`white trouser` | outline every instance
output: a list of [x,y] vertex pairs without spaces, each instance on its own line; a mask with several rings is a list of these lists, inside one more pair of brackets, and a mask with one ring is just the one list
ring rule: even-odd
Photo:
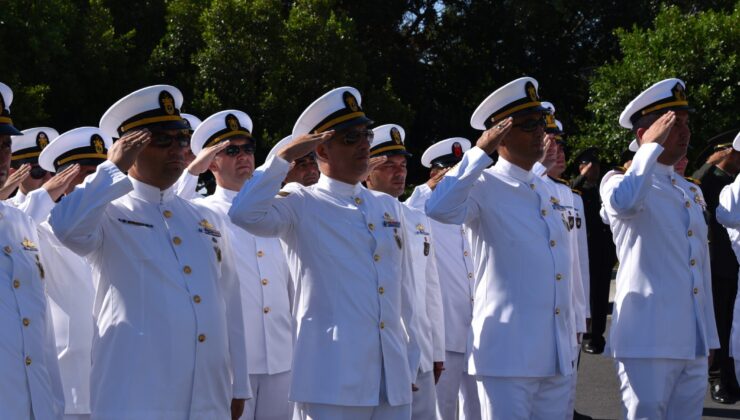
[[288,396],[291,379],[291,371],[271,375],[265,374],[250,374],[249,376],[253,397],[246,402],[244,412],[240,419],[245,420],[289,420],[292,416],[292,405],[288,400]]
[[577,367],[579,366],[580,348],[579,344],[573,351],[577,358],[573,361],[573,365],[577,368],[573,370],[571,388],[572,386],[571,392],[568,411],[572,413],[576,412],[575,411],[576,399],[576,392],[578,377],[577,371],[578,371]]
[[624,358],[615,361],[619,379],[621,384],[622,402],[622,419],[701,419],[704,398],[707,390],[708,372],[707,358],[703,356],[693,360]]
[[735,359],[734,362],[736,377],[740,382],[740,357],[737,358],[739,359]]
[[436,393],[433,370],[425,373],[420,372],[417,376],[415,384],[419,389],[412,393],[412,419],[417,420],[428,420],[436,418]]
[[570,405],[570,401],[573,390],[572,381],[572,375],[564,376],[558,375],[549,377],[503,377],[481,376],[477,377],[478,391],[480,396],[482,415],[482,420],[536,420],[569,419],[574,415]]
[[475,377],[467,374],[467,366],[465,354],[456,352],[447,351],[445,355],[444,370],[436,386],[438,417],[442,420],[455,420],[458,409],[458,398],[460,410],[459,420],[481,420],[481,412],[477,386]]
[[344,406],[314,403],[296,403],[296,412],[297,416],[293,419],[300,420],[407,420],[411,419],[411,405],[407,404],[398,406],[391,406],[386,402],[382,402],[380,405],[371,407],[357,406]]

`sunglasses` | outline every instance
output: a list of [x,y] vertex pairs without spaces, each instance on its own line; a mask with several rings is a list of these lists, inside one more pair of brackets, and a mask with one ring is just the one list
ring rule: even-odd
[[518,124],[513,124],[512,126],[520,129],[525,132],[534,132],[537,128],[546,126],[546,121],[544,117],[537,119],[530,119]]
[[151,145],[158,148],[167,148],[171,147],[173,143],[177,143],[178,146],[182,148],[188,147],[190,144],[190,136],[186,132],[182,132],[174,135],[171,135],[164,132],[153,131],[151,132],[152,138]]
[[363,139],[367,140],[368,142],[372,142],[374,138],[374,132],[371,130],[354,130],[345,133],[342,140],[345,145],[352,145]]
[[234,157],[238,155],[242,150],[246,155],[254,154],[255,148],[253,144],[246,143],[248,144],[236,145],[230,145],[226,147],[223,151],[226,155],[230,157]]

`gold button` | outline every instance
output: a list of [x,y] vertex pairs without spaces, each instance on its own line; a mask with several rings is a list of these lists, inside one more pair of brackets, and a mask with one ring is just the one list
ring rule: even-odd
[[696,264],[696,260],[695,259],[691,259],[690,261],[690,265],[693,266],[697,265]]
[[264,286],[268,285],[269,281],[268,283],[268,279],[265,278],[261,280],[261,284]]
[[385,325],[383,321],[381,321],[379,325],[380,329],[384,329]]
[[560,309],[558,308],[555,309],[555,314],[558,315],[560,314]]
[[184,273],[189,274],[191,274],[192,270],[190,266],[186,265],[183,269]]
[[257,256],[259,257],[263,257],[264,253],[262,250],[260,250],[257,252]]
[[468,251],[464,251],[464,256],[468,256],[469,255]]
[[473,302],[474,302],[474,298],[471,298],[470,301]]
[[694,288],[693,291],[693,292],[695,295],[698,294],[699,290],[698,288]]
[[18,288],[20,287],[20,281],[17,279],[16,278],[13,282],[13,287],[17,289]]
[[535,188],[535,184],[530,184],[530,187],[533,191]]
[[265,314],[269,313],[271,309],[268,307],[264,307],[263,311]]
[[542,209],[541,211],[541,215],[544,216],[548,215],[547,214],[547,210],[546,209]]
[[688,208],[691,206],[691,203],[688,201],[685,202],[685,207]]
[[556,241],[555,240],[551,240],[550,242],[550,246],[553,247],[557,246],[556,245]]
[[165,218],[171,218],[173,214],[172,213],[172,212],[168,210],[164,210],[166,211],[163,211],[163,214]]
[[556,280],[558,281],[562,280],[563,277],[562,274],[558,273],[556,276]]
[[692,230],[688,230],[687,234],[689,237],[693,236],[693,232]]
[[206,338],[205,334],[200,334],[198,337],[198,341],[200,342],[204,342],[206,339]]
[[384,294],[384,286],[383,288],[382,286],[378,288],[379,295],[380,293],[381,295]]
[[30,325],[30,320],[27,318],[23,318],[22,322],[25,327],[26,325],[26,327]]
[[362,199],[358,197],[357,196],[354,200],[354,202],[358,205],[360,205],[362,203]]
[[198,295],[194,295],[193,297],[193,301],[197,304],[201,302],[201,297]]
[[375,227],[373,223],[370,223],[369,225],[368,223],[368,227],[371,231],[374,230]]
[[473,278],[473,273],[471,272],[472,273],[468,273],[468,278],[471,279]]
[[182,242],[181,238],[176,236],[173,239],[173,243],[176,245],[180,245]]
[[382,258],[377,254],[375,254],[373,258],[375,262],[377,262]]
[[31,358],[27,356],[25,359],[25,364],[28,366],[30,366],[32,362],[32,359]]
[[12,247],[10,246],[6,246],[4,247],[4,251],[7,255],[8,254],[12,253]]

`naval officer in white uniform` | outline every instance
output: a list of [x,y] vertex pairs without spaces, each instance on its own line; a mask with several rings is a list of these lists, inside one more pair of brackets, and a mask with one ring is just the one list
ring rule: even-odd
[[247,339],[247,357],[249,376],[253,398],[247,401],[242,419],[253,420],[288,420],[292,414],[288,398],[293,345],[293,319],[290,305],[292,284],[286,258],[281,247],[279,239],[254,236],[231,222],[227,214],[238,192],[252,175],[255,167],[254,156],[256,141],[253,136],[253,122],[247,114],[238,110],[225,110],[214,114],[204,120],[195,130],[191,139],[191,148],[194,154],[201,156],[203,150],[215,148],[219,151],[212,155],[209,168],[214,175],[217,186],[213,195],[195,201],[223,217],[232,243],[237,245],[234,254],[241,292],[244,328]]
[[[422,210],[405,205],[403,207],[406,232],[412,260],[412,269],[414,285],[414,299],[417,328],[416,336],[421,353],[420,363],[412,405],[412,419],[419,420],[432,419],[436,417],[437,407],[435,386],[444,368],[445,347],[444,340],[444,313],[434,250],[436,244],[429,220]],[[372,160],[379,159],[367,176],[366,183],[368,189],[385,193],[397,198],[404,193],[406,183],[407,159],[412,155],[405,149],[405,132],[402,127],[394,124],[386,124],[373,129],[374,138],[371,144],[370,155]]]
[[[412,286],[408,256],[408,244],[403,223],[403,211],[399,202],[386,194],[369,191],[360,184],[368,169],[369,147],[374,133],[366,127],[371,121],[362,110],[360,93],[352,87],[341,87],[326,93],[307,108],[295,123],[292,142],[260,167],[234,200],[229,213],[233,222],[255,235],[281,238],[286,245],[290,270],[297,287],[296,302],[297,339],[294,354],[290,399],[296,402],[299,417],[306,419],[409,419],[411,414],[412,387],[419,364],[418,350],[407,336],[413,333]],[[287,194],[278,194],[291,162],[315,150],[322,174],[318,183]]]
[[250,393],[246,367],[246,354],[239,287],[228,237],[218,216],[175,195],[173,185],[183,171],[189,135],[179,111],[183,101],[180,91],[169,85],[158,85],[139,90],[118,101],[102,117],[100,127],[104,134],[118,139],[107,155],[109,159],[52,210],[49,223],[60,242],[91,262],[97,289],[93,312],[96,325],[92,351],[91,400],[92,417],[99,419],[209,419],[239,416]]
[[[476,280],[475,299],[472,326],[473,348],[468,368],[477,378],[483,419],[567,418],[573,415],[569,405],[577,339],[573,313],[571,260],[568,236],[562,221],[562,209],[554,203],[543,180],[530,170],[542,156],[546,110],[540,105],[536,80],[525,77],[511,82],[497,90],[482,102],[471,118],[473,128],[486,130],[473,148],[466,152],[460,164],[448,172],[436,188],[426,205],[427,215],[445,223],[465,223],[471,232]],[[497,151],[500,157],[492,169],[485,169],[493,162],[489,155]]]
[[690,139],[688,120],[689,107],[684,82],[678,79],[666,79],[651,86],[629,103],[620,116],[619,124],[635,133],[640,145],[629,168],[623,173],[612,170],[602,178],[600,193],[614,238],[620,263],[616,281],[617,285],[611,327],[605,352],[614,357],[622,392],[623,418],[700,418],[707,385],[707,359],[711,350],[719,346],[713,307],[706,224],[703,211],[706,205],[700,189],[674,172],[673,165],[685,155]]
[[[64,397],[59,373],[52,321],[45,290],[45,270],[40,260],[36,227],[32,220],[19,210],[4,202],[0,201],[0,301],[0,406],[3,419],[61,419],[64,412]],[[5,183],[10,169],[11,149],[11,135],[21,134],[13,125],[9,110],[12,99],[12,90],[6,85],[0,82],[0,185]]]
[[[441,420],[479,420],[481,415],[477,386],[474,375],[468,374],[467,357],[472,349],[472,340],[469,340],[473,310],[475,282],[471,249],[465,230],[461,224],[446,224],[430,219],[435,239],[435,256],[443,303],[445,327],[445,357],[444,370],[439,379],[436,390],[437,396],[438,414]],[[424,211],[426,202],[446,171],[461,161],[464,153],[471,148],[469,140],[459,137],[443,139],[429,147],[422,155],[421,162],[424,167],[430,168],[430,178],[427,182],[416,187],[405,204]]]

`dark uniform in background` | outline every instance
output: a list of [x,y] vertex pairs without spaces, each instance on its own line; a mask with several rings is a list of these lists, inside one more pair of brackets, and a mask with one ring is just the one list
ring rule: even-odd
[[[712,398],[717,402],[730,404],[740,399],[740,391],[734,369],[734,361],[729,355],[729,340],[733,318],[733,309],[738,287],[737,282],[738,263],[733,252],[727,230],[717,222],[715,214],[718,204],[720,192],[725,185],[731,184],[735,176],[712,164],[706,163],[692,175],[701,183],[701,187],[707,205],[706,214],[709,230],[709,246],[713,294],[715,315],[721,348],[715,351],[713,363],[710,367],[709,382],[710,380]],[[722,150],[720,145],[715,151]]]
[[[617,259],[615,247],[609,226],[603,223],[599,213],[601,206],[599,187],[602,174],[598,154],[598,148],[590,147],[581,152],[575,159],[577,170],[579,174],[572,182],[572,187],[582,192],[582,196],[586,218],[590,281],[590,300],[591,318],[590,333],[585,336],[582,345],[583,351],[593,354],[599,354],[603,352],[605,343],[604,335],[609,307],[609,294],[612,272]],[[592,164],[594,170],[599,171],[595,182],[589,181],[586,175],[580,175],[579,167],[588,163]]]

